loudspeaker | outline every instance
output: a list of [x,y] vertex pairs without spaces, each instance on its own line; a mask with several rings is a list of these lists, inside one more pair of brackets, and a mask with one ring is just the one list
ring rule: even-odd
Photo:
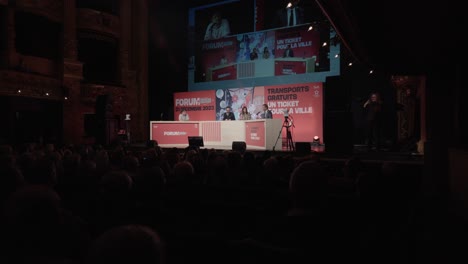
[[96,120],[96,115],[91,113],[92,114],[86,113],[88,114],[84,114],[84,132],[86,137],[89,137],[96,136],[97,127]]
[[353,152],[353,130],[352,113],[348,111],[329,111],[325,113],[324,124],[324,134],[325,152],[333,153],[350,154]]
[[112,97],[109,93],[104,95],[100,95],[96,98],[95,111],[98,120],[99,119],[112,118],[113,112],[113,102]]
[[246,143],[242,141],[233,141],[232,144],[232,149],[233,151],[237,151],[241,153],[244,153],[246,150]]
[[100,95],[96,98],[95,109],[95,122],[96,130],[95,132],[96,142],[103,145],[107,145],[113,140],[117,137],[117,132],[118,124],[113,115],[113,102],[111,94],[103,94],[105,95]]
[[188,139],[189,147],[196,147],[194,148],[204,147],[204,141],[202,136],[188,136]]
[[154,147],[158,146],[158,142],[155,140],[148,140],[146,144],[146,147],[149,148],[156,148]]
[[97,126],[96,137],[95,135],[96,141],[96,143],[103,145],[109,145],[113,140],[117,139],[118,135],[118,120],[116,119],[102,119],[102,123],[101,123]]
[[325,112],[328,111],[349,111],[351,102],[351,98],[352,82],[348,80],[341,76],[328,76],[324,85],[323,95],[324,97],[324,108]]
[[311,153],[311,143],[309,142],[296,142],[295,145],[295,149],[297,154],[300,155],[306,155]]

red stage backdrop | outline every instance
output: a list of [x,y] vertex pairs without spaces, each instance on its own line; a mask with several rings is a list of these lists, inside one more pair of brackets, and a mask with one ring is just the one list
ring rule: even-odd
[[284,119],[284,111],[287,110],[290,118],[293,120],[294,127],[291,127],[291,130],[294,142],[312,142],[314,136],[319,136],[322,140],[323,136],[323,124],[322,105],[323,101],[322,92],[322,83],[305,83],[303,84],[268,86],[265,87],[265,100],[273,114],[273,118]]
[[216,113],[215,110],[215,106],[216,102],[215,97],[215,90],[205,90],[207,91],[188,92],[174,93],[174,116],[175,120],[178,120],[179,114],[184,108],[187,112],[191,121],[196,121],[215,120]]
[[[256,119],[261,111],[263,103],[267,103],[273,114],[273,118],[284,119],[284,113],[286,109],[289,116],[293,121],[294,127],[291,127],[294,142],[312,142],[314,136],[318,136],[323,139],[322,87],[322,83],[304,83],[300,84],[281,85],[271,86],[258,86],[254,88],[243,88],[219,90],[217,91],[211,90],[192,92],[174,93],[174,116],[177,121],[179,113],[183,109],[187,109],[189,115],[191,120],[195,121],[216,120],[217,112],[219,117],[222,111],[223,103],[232,106],[235,113],[244,105],[248,107],[248,111],[252,114],[252,118]],[[260,142],[255,143],[256,140],[255,135],[249,139],[249,145],[255,145]],[[229,94],[229,100],[224,95]],[[218,100],[215,94],[218,94]],[[218,104],[216,102],[222,99]]]

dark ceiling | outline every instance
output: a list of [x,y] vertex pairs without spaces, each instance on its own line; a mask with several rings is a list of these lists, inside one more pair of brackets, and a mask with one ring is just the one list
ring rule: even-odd
[[363,0],[359,1],[343,0],[318,0],[317,2],[322,4],[324,11],[330,15],[331,20],[336,26],[359,61],[377,68],[383,68],[386,72],[401,73],[422,73],[429,72],[435,67],[441,64],[455,63],[457,52],[461,50],[461,11],[460,4],[453,3],[456,1],[404,1],[400,0],[388,1],[375,1]]

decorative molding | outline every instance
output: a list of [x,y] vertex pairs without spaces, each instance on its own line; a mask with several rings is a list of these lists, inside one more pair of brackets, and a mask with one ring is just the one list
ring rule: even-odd
[[69,78],[82,79],[83,75],[83,63],[79,62],[80,61],[66,60],[65,58],[63,65],[63,74],[64,78]]
[[415,124],[420,122],[419,104],[417,102],[419,101],[420,89],[421,78],[417,76],[392,76],[391,80],[396,90],[396,99],[399,110],[397,113],[398,132],[397,135],[400,142],[413,138],[415,134],[420,132],[415,130],[419,128]]
[[118,38],[120,37],[121,27],[120,22],[120,18],[117,16],[102,12],[91,9],[83,8],[79,8],[77,11],[77,28],[82,29],[86,29],[108,34]]
[[[129,66],[129,49],[122,49],[121,47],[120,52],[120,67],[124,69],[128,68]],[[126,41],[124,40],[122,40],[121,43],[121,44]]]
[[30,56],[17,53],[18,57],[18,64],[14,65],[21,71],[31,73],[54,77],[58,76],[58,64],[56,61],[44,58],[34,56]]
[[86,83],[87,84],[83,83],[82,85],[81,83],[81,95],[80,95],[82,103],[85,104],[94,105],[96,101],[96,98],[100,95],[108,94],[112,94],[113,95],[115,99],[114,103],[118,101],[117,99],[123,98],[126,97],[126,92],[124,87],[113,86],[107,85],[102,85]]
[[[136,81],[137,74],[135,70],[127,70],[126,68],[122,68],[121,71],[121,77],[122,83],[126,85],[127,86],[131,86],[132,83],[133,85]],[[129,88],[131,87],[126,87]]]
[[[63,96],[62,86],[60,80],[48,77],[41,76],[33,74],[7,70],[0,70],[0,94],[4,95],[34,97],[46,99],[57,99],[61,100]],[[47,92],[50,95],[46,95]]]
[[57,0],[40,0],[42,1],[34,0],[16,0],[16,8],[20,10],[26,11],[40,15],[48,18],[53,21],[60,22],[63,20],[63,1]]

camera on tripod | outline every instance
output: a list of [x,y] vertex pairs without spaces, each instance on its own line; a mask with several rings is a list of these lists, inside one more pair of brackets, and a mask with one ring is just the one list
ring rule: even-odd
[[292,126],[294,126],[293,120],[291,116],[290,117],[288,109],[284,109],[283,112],[284,119],[283,126],[288,128]]

